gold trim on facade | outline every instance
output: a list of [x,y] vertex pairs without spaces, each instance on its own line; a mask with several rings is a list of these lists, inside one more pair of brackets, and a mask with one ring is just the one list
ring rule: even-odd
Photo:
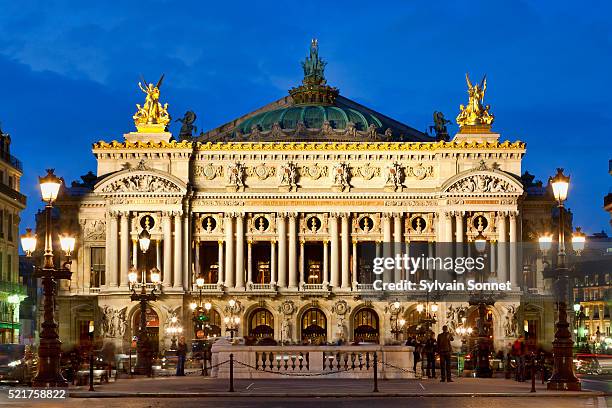
[[[360,151],[364,150],[383,151],[427,151],[457,149],[501,149],[524,150],[527,145],[521,141],[511,142],[507,140],[502,142],[498,141],[471,141],[407,142],[361,142],[357,143],[347,142],[310,142],[306,143],[290,142],[195,142],[195,149],[201,150],[228,151],[232,150],[247,151],[272,151],[276,150],[291,151],[314,151],[318,150],[335,151]],[[120,142],[116,141],[108,142],[100,141],[93,144],[93,149],[123,149],[146,148],[168,148],[187,149],[193,147],[194,142],[185,141],[179,142],[175,141],[167,142]]]

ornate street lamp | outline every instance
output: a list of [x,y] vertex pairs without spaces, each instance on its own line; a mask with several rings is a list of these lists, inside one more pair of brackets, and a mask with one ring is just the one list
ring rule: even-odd
[[201,327],[201,331],[202,330],[209,325],[204,323],[210,320],[210,315],[209,315],[212,305],[210,302],[203,302],[202,297],[202,290],[205,284],[205,280],[200,275],[196,280],[196,284],[199,293],[197,301],[193,301],[190,303],[190,307],[193,313],[194,333],[197,339],[198,328]]
[[[152,282],[151,291],[147,294],[146,264],[144,269],[141,272],[141,278],[139,283],[137,269],[133,266],[128,275],[129,285],[131,292],[131,300],[140,302],[140,324],[137,343],[137,363],[135,369],[136,374],[144,374],[151,377],[152,363],[152,350],[146,324],[146,312],[148,303],[157,300],[157,291],[161,278],[158,268],[152,268],[150,272],[151,284]],[[148,231],[144,230],[139,237],[139,245],[142,252],[145,253],[149,246],[150,238]],[[141,291],[136,291],[139,286]]]
[[15,343],[15,326],[14,315],[16,307],[20,302],[21,301],[20,296],[16,294],[13,294],[8,296],[7,300],[9,305],[9,310],[11,318],[11,343]]
[[[71,279],[71,254],[74,249],[75,239],[65,234],[60,240],[61,247],[67,258],[60,268],[55,268],[52,240],[52,209],[63,181],[55,175],[53,169],[48,169],[45,177],[39,177],[40,186],[42,198],[45,203],[45,243],[42,267],[35,267],[34,276],[41,279],[43,288],[44,299],[43,304],[43,321],[41,325],[40,342],[38,352],[39,360],[37,373],[33,381],[33,387],[67,387],[68,383],[62,376],[60,368],[61,344],[54,315],[56,301],[55,296],[57,281],[61,279]],[[27,256],[31,256],[36,247],[36,237],[29,229],[21,238],[22,247]]]
[[390,311],[391,315],[390,319],[391,323],[391,333],[393,334],[396,341],[400,339],[399,338],[403,333],[403,329],[406,323],[405,319],[401,318],[400,315],[402,313],[403,309],[400,302],[396,300],[396,301],[391,304],[388,310]]
[[166,328],[166,333],[171,336],[171,344],[170,349],[172,350],[176,350],[177,348],[177,334],[180,335],[183,331],[183,327],[178,324],[178,319],[176,316],[172,316],[170,320],[170,321],[169,327]]
[[234,299],[230,299],[228,303],[229,305],[227,310],[230,315],[225,317],[224,320],[226,327],[226,331],[229,331],[232,339],[234,338],[234,334],[238,331],[238,326],[240,323],[240,318],[236,315],[239,311],[239,307],[237,303]]
[[[487,318],[488,306],[494,304],[494,300],[490,297],[485,296],[483,292],[472,298],[469,303],[478,307],[479,321],[478,325],[477,354],[476,376],[480,378],[491,378],[493,373],[490,366],[489,355],[491,348],[491,342],[487,327],[484,325]],[[478,235],[474,240],[475,249],[481,256],[486,252],[487,241],[480,231]],[[484,281],[484,275],[480,278]]]
[[567,197],[570,178],[564,175],[562,168],[558,168],[555,176],[550,178],[549,182],[552,187],[554,196],[557,201],[559,210],[557,268],[556,292],[558,309],[558,321],[556,325],[555,337],[553,343],[553,373],[548,381],[547,388],[551,390],[581,391],[581,384],[574,374],[573,359],[573,343],[567,316],[567,305],[566,301],[568,280],[568,270],[565,264],[565,241],[564,202]]

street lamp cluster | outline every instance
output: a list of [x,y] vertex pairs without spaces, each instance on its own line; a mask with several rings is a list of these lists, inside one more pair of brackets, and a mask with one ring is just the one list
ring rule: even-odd
[[[60,279],[70,279],[71,255],[75,247],[75,237],[65,233],[59,236],[60,246],[65,255],[65,260],[61,267],[56,267],[53,252],[52,209],[63,181],[55,175],[53,169],[47,169],[47,175],[39,178],[42,199],[45,203],[45,231],[43,263],[42,267],[35,267],[34,276],[41,278],[44,298],[43,305],[43,319],[38,352],[39,360],[37,373],[32,384],[37,387],[67,387],[68,383],[63,377],[60,371],[61,344],[54,315],[55,303],[55,295],[57,283]],[[31,230],[27,229],[25,234],[21,237],[21,244],[26,255],[30,257],[36,249],[37,243],[36,235],[32,234]]]
[[209,325],[210,317],[210,311],[213,305],[209,302],[203,302],[202,295],[202,290],[205,284],[205,280],[201,276],[196,279],[196,285],[198,289],[199,293],[198,300],[197,302],[193,301],[189,304],[193,314],[194,332],[197,338],[204,336],[204,328]]
[[238,330],[238,327],[241,321],[239,316],[236,315],[240,312],[240,307],[234,299],[229,299],[227,311],[230,314],[224,318],[224,322],[226,326],[226,331],[229,331],[232,339],[233,339],[235,334]]

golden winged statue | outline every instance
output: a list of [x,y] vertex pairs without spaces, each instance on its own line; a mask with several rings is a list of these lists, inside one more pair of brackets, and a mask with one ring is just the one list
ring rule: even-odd
[[486,74],[480,84],[472,85],[468,74],[466,72],[466,79],[468,90],[469,100],[467,106],[460,105],[460,112],[456,119],[457,123],[460,127],[469,126],[473,126],[489,128],[494,119],[494,115],[489,112],[490,106],[488,105],[484,106],[484,97],[487,83]]
[[156,85],[148,83],[143,79],[138,85],[142,92],[146,94],[145,102],[143,106],[136,103],[137,111],[133,116],[134,122],[139,132],[161,132],[165,131],[167,126],[171,119],[168,110],[168,102],[163,105],[159,102],[160,88],[164,77],[163,73]]

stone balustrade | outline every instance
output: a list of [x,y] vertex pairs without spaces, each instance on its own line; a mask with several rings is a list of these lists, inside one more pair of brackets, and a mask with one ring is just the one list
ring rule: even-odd
[[379,379],[415,378],[415,374],[412,370],[413,360],[413,347],[407,346],[377,345],[377,344],[353,346],[349,345],[343,346],[249,346],[228,344],[223,338],[212,346],[212,365],[211,376],[219,378],[229,378],[229,363],[214,367],[218,364],[229,360],[231,353],[234,359],[234,378],[250,379],[255,378],[288,378],[292,376],[306,378],[318,378],[322,375],[334,378],[373,378],[374,353],[377,353]]

